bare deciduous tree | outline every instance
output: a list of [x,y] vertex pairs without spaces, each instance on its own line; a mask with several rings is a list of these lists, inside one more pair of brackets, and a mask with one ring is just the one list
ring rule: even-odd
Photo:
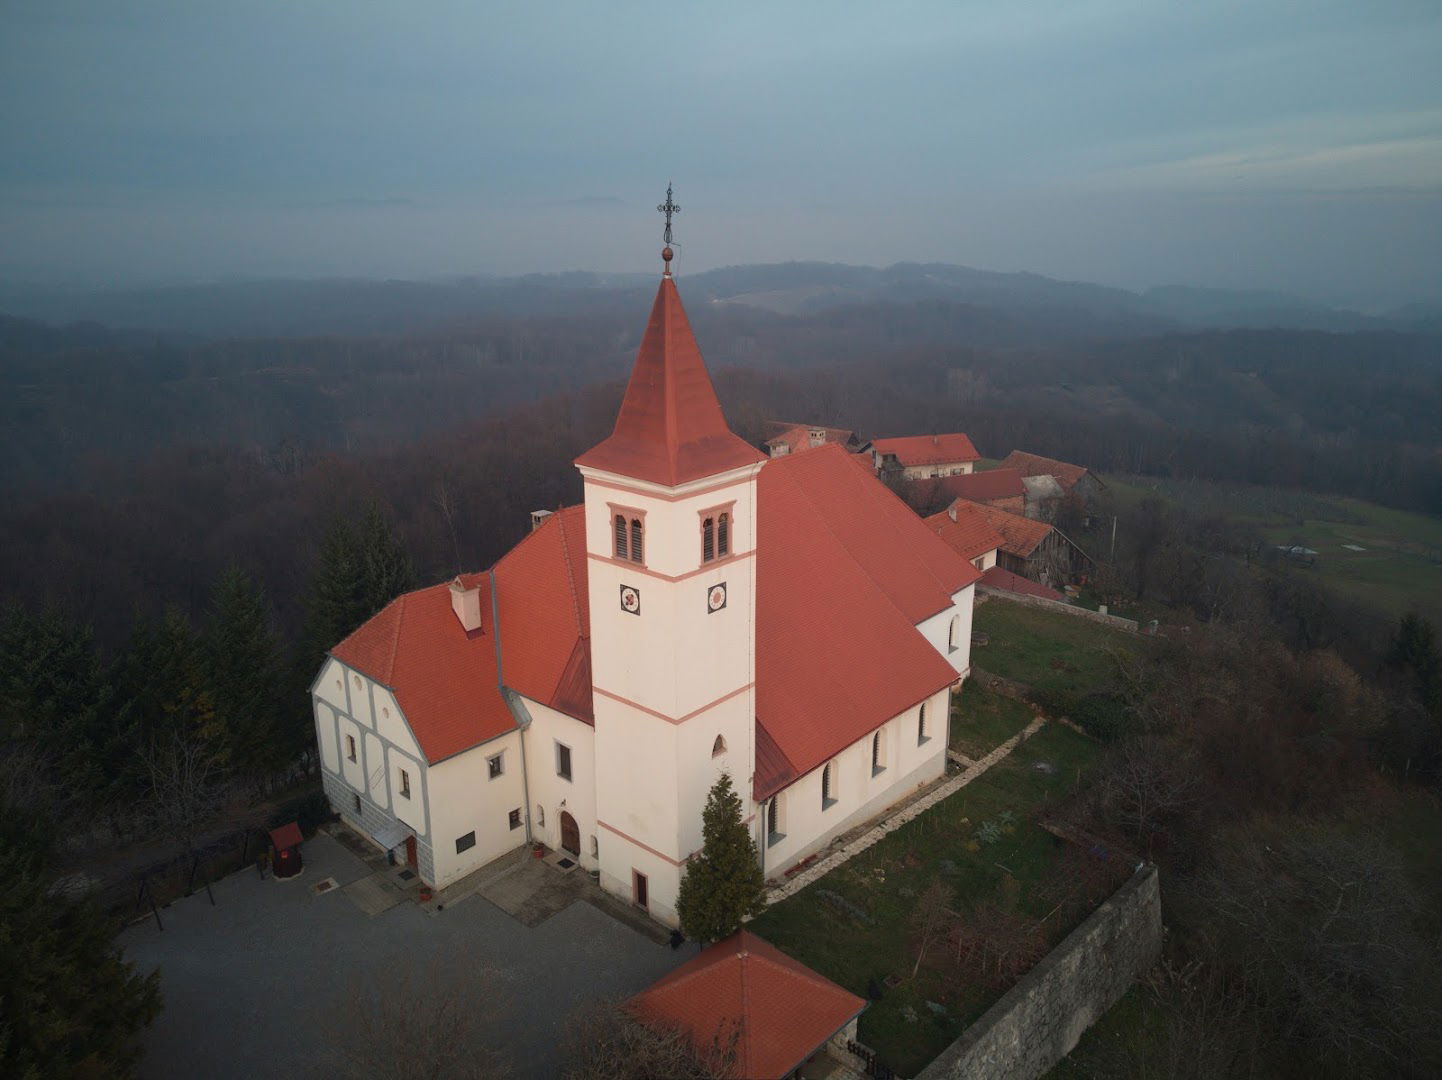
[[953,897],[953,890],[944,882],[938,879],[926,888],[918,898],[911,922],[915,937],[917,954],[912,973],[914,979],[931,947],[944,937],[954,916],[949,906]]
[[190,855],[194,852],[199,829],[219,810],[224,794],[221,770],[209,746],[198,737],[177,733],[154,742],[141,754],[147,777],[149,807],[159,831],[176,842],[183,854]]
[[734,1024],[724,1024],[706,1046],[698,1046],[685,1031],[658,1023],[642,1021],[620,1002],[605,1001],[576,1013],[567,1023],[564,1080],[650,1080],[661,1077],[677,1080],[730,1080],[737,1077],[737,1047],[739,1031]]

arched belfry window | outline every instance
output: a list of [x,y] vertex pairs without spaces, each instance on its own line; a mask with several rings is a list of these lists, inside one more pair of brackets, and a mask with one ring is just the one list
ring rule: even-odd
[[711,517],[705,517],[702,522],[702,563],[712,561],[716,556],[715,520]]
[[630,561],[641,564],[644,560],[643,553],[643,522],[639,517],[631,519],[630,526]]
[[614,541],[615,549],[614,554],[617,559],[625,560],[629,558],[627,523],[624,515],[616,514],[614,521]]
[[729,553],[729,513],[723,511],[717,519],[716,548],[718,557],[726,557]]
[[712,754],[713,758],[724,754],[727,750],[727,746],[723,735],[718,734],[713,744]]

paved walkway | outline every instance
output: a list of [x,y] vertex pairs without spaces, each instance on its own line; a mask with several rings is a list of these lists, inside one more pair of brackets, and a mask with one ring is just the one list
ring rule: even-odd
[[[150,919],[123,930],[119,941],[139,971],[160,970],[164,1012],[145,1036],[144,1077],[218,1080],[333,1075],[324,1062],[346,999],[358,987],[378,994],[414,992],[415,987],[472,1000],[512,1057],[516,1078],[557,1076],[565,1021],[577,1008],[603,997],[629,997],[695,954],[692,944],[675,951],[637,932],[591,901],[556,907],[554,894],[541,898],[548,915],[530,926],[486,900],[484,887],[462,903],[421,905],[409,896],[371,916],[346,889],[373,878],[377,869],[322,832],[302,847],[306,870],[297,878],[281,882],[246,870],[214,883],[215,907],[202,892],[162,908],[163,932]],[[521,905],[515,890],[522,875],[553,874],[588,901],[586,874],[562,874],[534,859],[504,879],[512,886],[511,906]],[[329,877],[336,885],[317,896],[311,888]]]
[[767,902],[773,903],[786,899],[876,843],[881,839],[964,787],[988,770],[992,765],[1008,756],[1019,743],[1029,738],[1047,722],[1045,717],[1038,715],[1024,729],[1004,742],[980,759],[972,763],[959,775],[941,784],[863,833],[842,844],[825,857],[784,883],[767,891]]

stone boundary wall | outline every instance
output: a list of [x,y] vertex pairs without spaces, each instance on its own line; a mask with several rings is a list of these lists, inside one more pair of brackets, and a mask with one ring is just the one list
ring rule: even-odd
[[1139,631],[1138,621],[1113,615],[1098,612],[1045,598],[1016,593],[1008,590],[977,584],[976,588],[980,596],[992,597],[1014,603],[1041,608],[1050,611],[1056,611],[1134,633]]
[[1128,990],[1140,974],[1152,966],[1161,954],[1162,930],[1158,876],[1155,865],[1143,867],[1019,981],[1012,989],[919,1074],[918,1080],[1030,1080],[1042,1076],[1075,1047],[1082,1034]]

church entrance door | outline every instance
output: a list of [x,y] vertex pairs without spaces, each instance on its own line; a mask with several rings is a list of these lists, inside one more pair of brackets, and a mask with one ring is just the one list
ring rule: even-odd
[[561,839],[561,847],[572,855],[579,856],[580,850],[579,830],[576,820],[568,811],[561,811],[560,817]]
[[405,843],[407,866],[413,869],[417,867],[417,843],[416,839],[413,835],[407,837]]

